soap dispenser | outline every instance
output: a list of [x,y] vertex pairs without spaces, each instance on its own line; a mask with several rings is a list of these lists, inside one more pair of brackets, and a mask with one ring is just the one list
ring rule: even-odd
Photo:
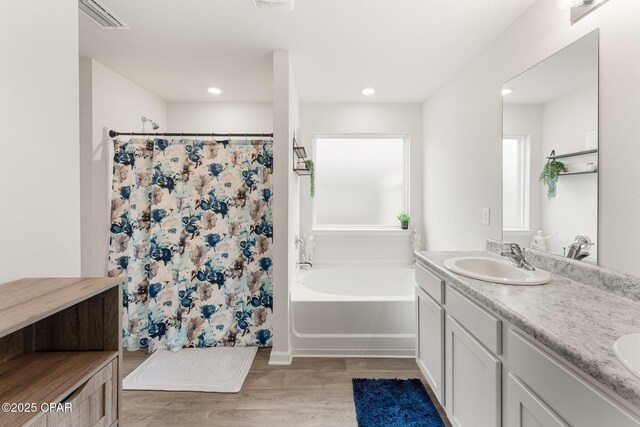
[[542,231],[543,230],[538,230],[537,235],[534,236],[531,244],[531,248],[534,249],[542,251],[548,251],[547,240],[548,239],[556,235],[558,233],[554,233],[548,236],[543,236]]

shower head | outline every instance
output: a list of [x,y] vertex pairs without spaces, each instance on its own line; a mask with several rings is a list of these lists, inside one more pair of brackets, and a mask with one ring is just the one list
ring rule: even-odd
[[144,132],[146,131],[145,127],[146,127],[147,122],[150,123],[153,130],[158,130],[160,126],[156,123],[150,119],[146,118],[147,117],[142,116],[141,120],[143,124],[143,127],[142,132]]

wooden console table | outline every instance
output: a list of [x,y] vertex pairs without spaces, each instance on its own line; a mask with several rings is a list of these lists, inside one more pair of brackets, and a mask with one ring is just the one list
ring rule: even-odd
[[117,425],[120,409],[122,356],[121,337],[122,278],[35,278],[23,279],[0,285],[0,405],[0,426],[20,426],[25,425],[41,427],[68,426],[93,426],[108,427]]

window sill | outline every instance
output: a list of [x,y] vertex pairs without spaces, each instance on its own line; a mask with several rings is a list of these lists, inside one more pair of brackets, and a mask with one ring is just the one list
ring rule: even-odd
[[515,236],[530,236],[536,233],[536,231],[527,229],[503,229],[503,233]]
[[310,234],[317,236],[409,236],[413,233],[413,229],[403,230],[399,228],[381,228],[379,229],[312,229]]

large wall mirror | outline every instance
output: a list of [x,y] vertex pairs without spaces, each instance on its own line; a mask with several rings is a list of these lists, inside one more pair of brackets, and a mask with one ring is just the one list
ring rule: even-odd
[[592,32],[503,85],[503,240],[591,263],[597,263],[598,245],[598,30]]

